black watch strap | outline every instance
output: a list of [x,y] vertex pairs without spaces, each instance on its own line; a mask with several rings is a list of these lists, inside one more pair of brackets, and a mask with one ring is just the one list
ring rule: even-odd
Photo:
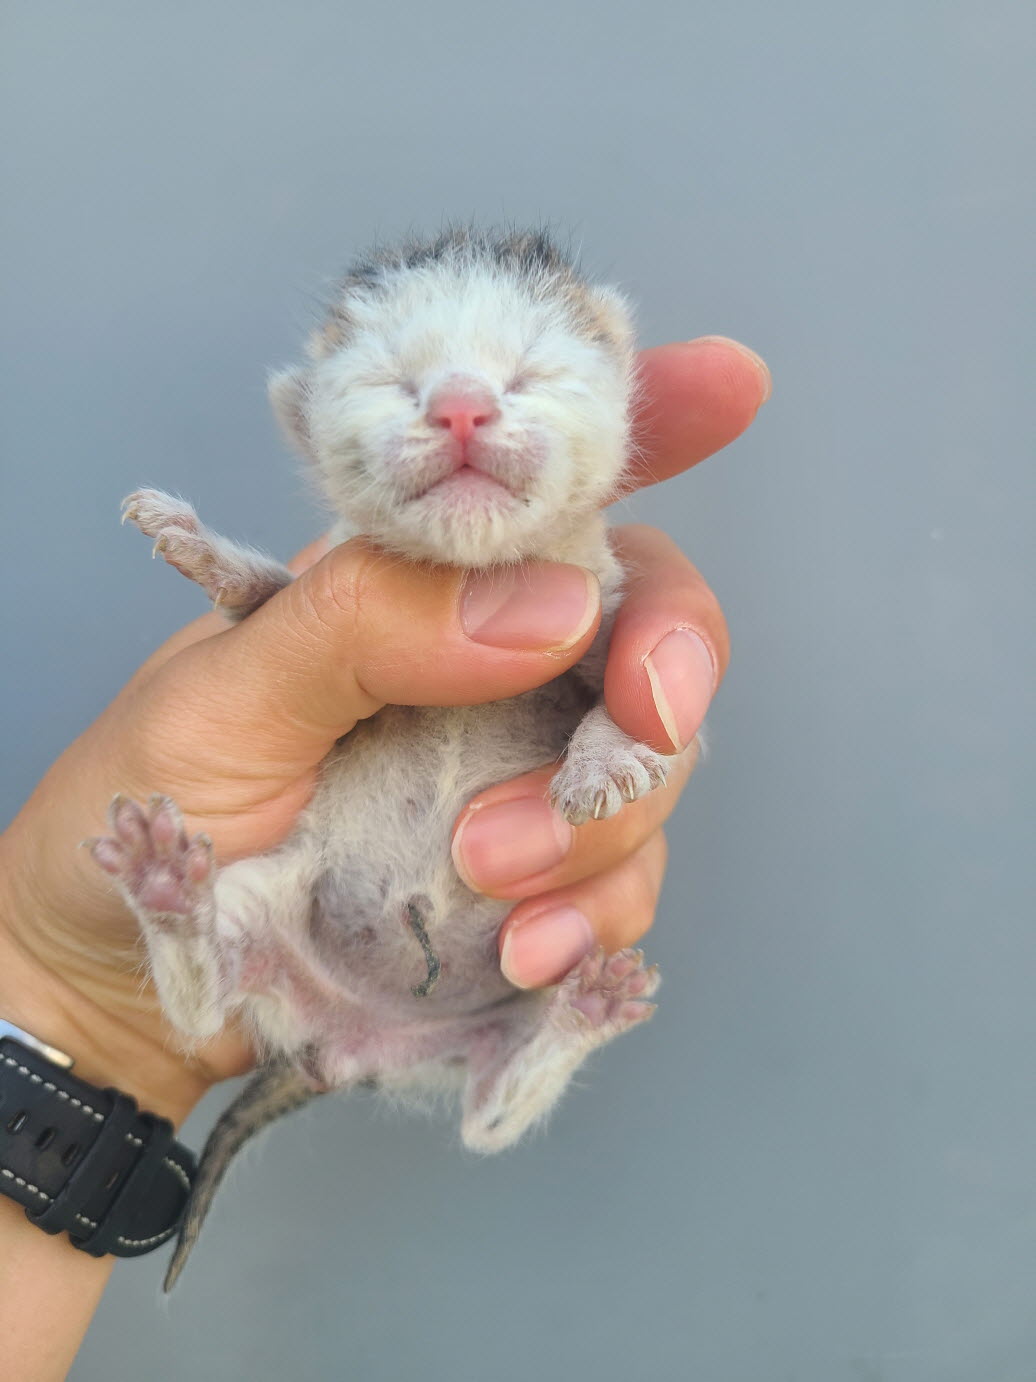
[[172,1125],[166,1119],[139,1110],[133,1098],[114,1089],[102,1089],[78,1079],[68,1071],[69,1058],[0,1020],[0,1191],[24,1206],[28,1218],[49,1233],[67,1231],[74,1246],[93,1255],[137,1256],[158,1247],[175,1233],[187,1204],[195,1171],[194,1155],[174,1139]]

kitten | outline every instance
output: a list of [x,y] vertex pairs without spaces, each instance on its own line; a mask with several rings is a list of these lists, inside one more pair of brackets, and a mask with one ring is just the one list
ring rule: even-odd
[[[281,425],[316,473],[339,518],[333,540],[360,533],[402,557],[497,570],[503,591],[529,559],[571,562],[595,572],[601,583],[605,621],[586,659],[553,682],[508,700],[469,708],[388,707],[354,727],[325,760],[314,794],[289,839],[267,854],[217,867],[206,837],[187,838],[175,803],[157,796],[146,809],[118,797],[110,812],[112,836],[90,843],[96,861],[114,878],[141,925],[158,994],[169,1020],[189,1041],[210,1037],[233,1015],[244,1018],[264,1063],[211,1135],[165,1286],[176,1282],[230,1158],[261,1126],[319,1093],[364,1082],[402,1093],[447,1087],[460,1090],[464,1144],[486,1153],[506,1147],[549,1111],[588,1052],[649,1016],[658,977],[637,952],[592,953],[548,991],[518,991],[500,973],[496,935],[512,904],[472,893],[458,877],[449,850],[453,820],[466,802],[490,785],[560,758],[551,801],[573,825],[610,815],[666,780],[667,759],[621,732],[602,704],[604,662],[622,577],[599,510],[616,492],[629,454],[634,341],[626,305],[616,291],[588,283],[545,234],[450,230],[434,240],[375,253],[352,268],[309,346],[309,363],[272,376],[270,392]],[[205,530],[188,504],[144,489],[126,500],[125,511],[170,563],[199,583],[229,619],[244,618],[292,579],[286,567]]]

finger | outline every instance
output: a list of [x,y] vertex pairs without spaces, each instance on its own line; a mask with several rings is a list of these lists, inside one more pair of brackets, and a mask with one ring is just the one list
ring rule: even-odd
[[506,920],[499,934],[501,967],[507,980],[521,988],[534,988],[557,982],[590,950],[600,944],[610,952],[635,944],[652,925],[662,884],[667,854],[664,834],[659,828],[635,852],[605,872],[519,903]]
[[581,568],[548,562],[477,572],[403,562],[357,538],[339,546],[237,626],[188,649],[176,672],[180,696],[189,683],[195,709],[205,724],[203,739],[221,759],[262,746],[268,754],[283,749],[301,769],[324,755],[336,739],[384,705],[468,705],[512,696],[556,677],[585,653],[599,621],[599,589],[595,577]]
[[628,735],[666,755],[683,750],[694,738],[729,661],[729,634],[718,600],[693,565],[663,532],[643,525],[631,525],[613,530],[613,543],[627,573],[624,602],[618,611],[610,641],[605,677],[605,701],[611,717]]
[[673,760],[668,782],[634,802],[625,804],[615,816],[573,828],[547,801],[548,785],[558,766],[550,764],[523,776],[492,787],[475,797],[459,816],[452,840],[452,855],[459,874],[474,891],[501,898],[526,898],[583,880],[608,869],[640,849],[670,815],[693,768],[697,755],[695,748]]
[[641,392],[633,423],[637,452],[630,466],[630,488],[646,486],[680,473],[730,443],[747,428],[771,392],[770,374],[764,362],[744,345],[722,337],[705,337],[685,343],[666,345],[645,350],[637,357]]

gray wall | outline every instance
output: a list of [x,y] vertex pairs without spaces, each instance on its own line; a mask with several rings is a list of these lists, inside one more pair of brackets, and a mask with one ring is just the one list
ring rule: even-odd
[[[736,656],[712,718],[713,751],[673,825],[674,861],[650,950],[667,974],[659,1019],[600,1059],[545,1134],[498,1161],[465,1157],[450,1123],[397,1119],[360,1100],[327,1104],[281,1127],[238,1171],[174,1300],[158,1303],[159,1257],[121,1267],[72,1376],[78,1382],[117,1378],[503,1382],[646,1378],[656,1382],[1029,1382],[1036,1373],[1036,945],[1031,888],[1033,745],[1032,145],[1034,20],[1029,0],[594,4],[587,0],[519,4],[132,3],[8,0],[3,23],[3,495],[3,811],[11,815],[49,759],[90,719],[152,645],[202,606],[116,519],[119,497],[142,481],[182,490],[218,526],[287,554],[320,522],[266,415],[264,369],[292,356],[327,282],[370,237],[457,217],[551,219],[583,239],[587,263],[626,285],[649,343],[715,331],[743,337],[772,362],[776,392],[749,438],[632,507],[682,540],[726,603]],[[197,1142],[217,1108],[214,1096],[186,1131]]]

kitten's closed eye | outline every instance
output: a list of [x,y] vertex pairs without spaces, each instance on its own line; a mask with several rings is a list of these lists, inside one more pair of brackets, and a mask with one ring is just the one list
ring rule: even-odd
[[357,381],[362,387],[371,388],[392,389],[401,392],[414,399],[419,398],[419,390],[416,384],[410,379],[395,374],[378,371],[360,375]]
[[538,385],[547,384],[559,377],[559,371],[548,366],[529,363],[521,365],[507,385],[505,393],[523,393],[535,389]]

